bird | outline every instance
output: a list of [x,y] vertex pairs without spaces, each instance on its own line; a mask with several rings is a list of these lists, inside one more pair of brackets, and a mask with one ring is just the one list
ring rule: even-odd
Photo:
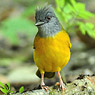
[[63,82],[62,79],[60,72],[63,67],[69,62],[71,53],[70,51],[71,45],[70,38],[66,31],[65,31],[63,27],[60,23],[57,17],[56,16],[53,8],[52,5],[46,5],[40,8],[37,8],[35,14],[35,26],[37,26],[38,30],[38,31],[34,39],[34,43],[33,48],[34,46],[34,52],[33,56],[35,64],[37,65],[38,69],[36,73],[37,76],[41,78],[41,88],[46,90],[46,92],[49,88],[49,87],[45,85],[44,78],[50,78],[54,77],[55,73],[57,72],[59,79],[59,83],[61,90],[65,90],[65,87]]

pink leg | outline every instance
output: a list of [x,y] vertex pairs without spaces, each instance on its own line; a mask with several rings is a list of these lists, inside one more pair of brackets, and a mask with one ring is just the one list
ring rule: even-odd
[[49,87],[47,86],[45,86],[44,79],[44,74],[41,74],[41,88],[46,90],[47,92],[49,89]]
[[58,70],[57,74],[58,74],[60,86],[62,90],[66,90],[66,87],[65,89],[64,84],[61,78],[60,72]]

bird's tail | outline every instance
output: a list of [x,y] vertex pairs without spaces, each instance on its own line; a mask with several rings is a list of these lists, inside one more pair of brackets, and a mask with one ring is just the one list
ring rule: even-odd
[[[45,72],[44,77],[47,78],[53,78],[55,76],[55,72]],[[36,75],[40,78],[41,78],[41,74],[39,70],[39,68],[36,73]]]

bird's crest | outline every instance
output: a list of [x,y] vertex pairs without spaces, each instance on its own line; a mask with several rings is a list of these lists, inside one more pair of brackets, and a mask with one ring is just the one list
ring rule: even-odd
[[50,5],[45,4],[43,7],[37,7],[36,9],[36,13],[42,13],[46,12],[50,10],[52,10],[52,6]]

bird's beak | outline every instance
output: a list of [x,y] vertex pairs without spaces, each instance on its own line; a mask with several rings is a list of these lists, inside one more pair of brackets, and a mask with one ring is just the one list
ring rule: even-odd
[[36,27],[37,26],[44,24],[44,22],[39,22],[35,23]]

